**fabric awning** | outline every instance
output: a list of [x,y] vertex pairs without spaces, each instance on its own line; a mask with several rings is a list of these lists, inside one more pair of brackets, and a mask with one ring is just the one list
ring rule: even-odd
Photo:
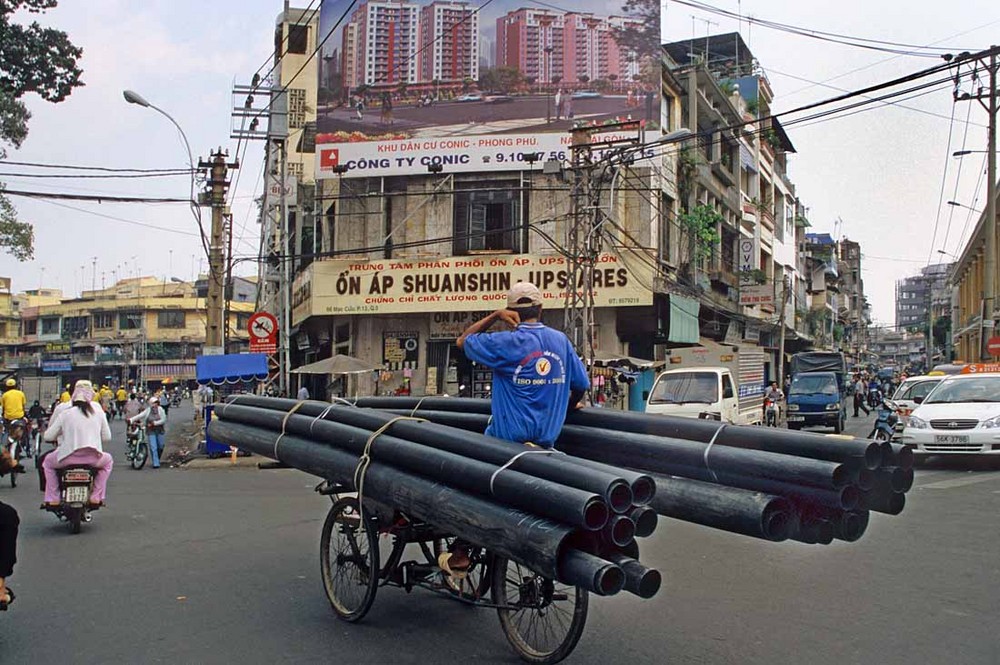
[[175,364],[155,364],[147,366],[144,373],[147,380],[162,380],[167,378],[180,379],[188,379],[195,378],[195,366],[188,364]]
[[250,354],[202,355],[196,359],[196,378],[198,383],[202,385],[218,385],[238,383],[242,381],[263,380],[268,377],[267,355],[260,353]]
[[747,148],[740,144],[740,158],[742,167],[756,174],[757,170],[754,157]]
[[344,374],[356,374],[370,372],[381,368],[373,364],[350,356],[337,354],[331,357],[291,370],[292,373],[313,374],[331,374],[335,375]]
[[669,317],[668,342],[697,344],[700,339],[700,330],[698,317],[700,309],[700,304],[698,300],[670,294],[669,299]]

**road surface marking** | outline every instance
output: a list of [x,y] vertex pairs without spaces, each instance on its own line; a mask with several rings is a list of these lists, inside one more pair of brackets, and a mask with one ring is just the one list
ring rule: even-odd
[[996,473],[989,473],[991,474],[977,475],[969,477],[956,478],[935,482],[928,484],[919,486],[920,488],[939,489],[946,489],[958,487],[996,480],[1000,479],[1000,474]]

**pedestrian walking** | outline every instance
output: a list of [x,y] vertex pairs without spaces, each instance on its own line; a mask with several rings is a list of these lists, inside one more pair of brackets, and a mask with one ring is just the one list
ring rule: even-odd
[[129,420],[129,422],[144,422],[147,433],[147,439],[152,461],[152,468],[159,468],[161,456],[164,449],[164,440],[166,416],[165,409],[161,406],[159,397],[155,396],[149,400],[149,407]]
[[866,404],[867,388],[867,383],[859,375],[855,375],[853,403],[854,407],[854,417],[859,417],[859,409],[864,411],[866,416],[871,414]]
[[390,93],[386,92],[382,94],[381,105],[381,110],[380,123],[384,125],[393,125],[393,107]]
[[572,120],[574,116],[572,105],[572,94],[566,94],[563,106],[565,114],[566,119]]
[[364,106],[364,100],[362,96],[358,96],[355,105],[356,119],[360,121],[364,120],[363,116]]
[[555,110],[555,118],[557,121],[560,120],[563,112],[563,92],[561,88],[557,90],[554,98]]

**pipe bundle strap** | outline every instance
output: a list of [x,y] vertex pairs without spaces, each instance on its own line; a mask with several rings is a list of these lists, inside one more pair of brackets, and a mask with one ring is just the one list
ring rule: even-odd
[[274,445],[274,458],[279,461],[280,461],[278,450],[281,439],[285,436],[286,426],[289,419],[307,400],[300,400],[287,412],[282,421],[281,426],[281,431],[279,435],[275,440]]
[[[387,432],[393,424],[399,421],[408,421],[427,422],[423,419],[410,416],[398,416],[393,418],[374,431],[367,439],[362,454],[359,459],[353,475],[354,484],[357,489],[358,499],[359,513],[363,513],[363,496],[365,475],[371,462],[371,453],[375,440],[381,435]],[[293,408],[285,417],[283,421],[283,427],[288,418],[295,409]],[[300,401],[296,408],[303,403]]]
[[490,493],[495,494],[494,488],[495,480],[500,473],[506,469],[508,469],[519,459],[524,455],[533,454],[544,454],[548,455],[555,454],[563,454],[562,452],[552,449],[536,449],[532,450],[525,450],[515,455],[494,471],[490,479],[489,485]]
[[726,428],[726,424],[721,424],[720,426],[712,436],[705,449],[703,457],[706,468],[714,479],[714,481],[718,483],[718,478],[716,474],[712,469],[709,463],[709,454],[715,442],[722,430]]

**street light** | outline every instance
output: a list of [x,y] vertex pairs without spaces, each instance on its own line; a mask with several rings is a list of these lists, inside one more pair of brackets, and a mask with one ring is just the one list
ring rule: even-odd
[[982,211],[974,208],[970,206],[954,201],[947,201],[947,205],[957,207],[965,208],[972,211],[977,213],[981,213]]
[[181,137],[187,152],[190,174],[190,188],[189,203],[193,215],[198,225],[203,244],[207,252],[207,240],[203,231],[200,212],[195,197],[195,170],[191,148],[185,133],[181,127],[171,115],[162,109],[154,105],[137,93],[131,90],[123,90],[124,99],[129,103],[137,105],[141,107],[153,109],[165,117],[175,126]]

